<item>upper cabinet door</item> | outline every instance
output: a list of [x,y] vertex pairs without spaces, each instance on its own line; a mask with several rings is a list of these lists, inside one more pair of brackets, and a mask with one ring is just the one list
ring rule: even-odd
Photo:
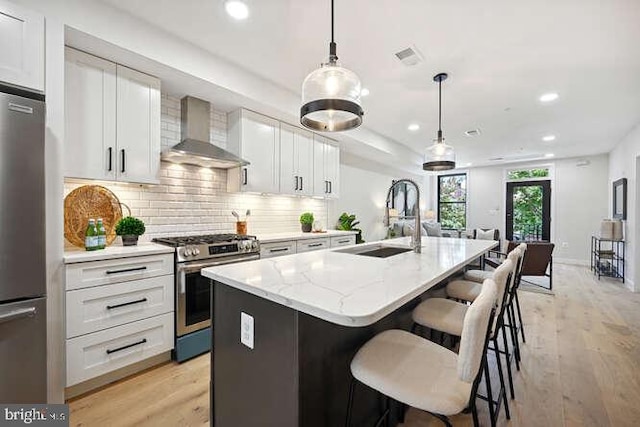
[[160,154],[161,149],[160,136],[160,83],[159,79],[117,64],[117,167],[116,171],[118,180],[131,182],[148,183],[159,183]]
[[327,143],[325,146],[325,177],[329,184],[328,197],[333,198],[339,198],[339,148],[331,143]]
[[310,196],[314,194],[314,176],[313,172],[314,168],[314,149],[313,134],[301,129],[296,129],[295,138],[296,156],[298,165],[297,172],[300,181],[299,194]]
[[230,191],[238,191],[268,193],[278,193],[280,189],[280,124],[277,120],[246,110],[238,110],[230,114],[230,124],[228,148],[251,164],[228,172],[231,178],[229,182]]
[[65,49],[65,139],[64,174],[68,177],[110,180],[115,179],[116,161],[116,64],[70,48]]
[[316,134],[314,134],[313,139],[313,178],[313,194],[316,196],[326,197],[328,194],[329,185],[325,173],[325,154],[326,138]]
[[44,17],[41,15],[7,1],[0,0],[0,82],[5,82],[10,84],[44,92]]
[[310,195],[313,194],[313,134],[304,130],[284,123],[280,123],[280,193],[285,194]]

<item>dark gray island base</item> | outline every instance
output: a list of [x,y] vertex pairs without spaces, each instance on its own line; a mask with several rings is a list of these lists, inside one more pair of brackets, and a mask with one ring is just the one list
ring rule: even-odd
[[[417,298],[372,325],[361,327],[347,327],[331,323],[221,283],[212,281],[215,290],[212,294],[213,322],[211,377],[211,425],[217,427],[329,427],[344,426],[350,381],[350,362],[359,348],[378,332],[393,328],[409,329],[411,325],[411,311],[417,303]],[[383,402],[378,393],[359,383],[355,393],[352,426],[372,426],[382,410]],[[241,344],[241,312],[249,314],[254,318],[254,349]],[[392,426],[397,424],[397,407],[392,407]]]

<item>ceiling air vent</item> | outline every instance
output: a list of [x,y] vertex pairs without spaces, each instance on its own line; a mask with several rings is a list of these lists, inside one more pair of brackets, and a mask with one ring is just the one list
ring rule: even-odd
[[465,135],[469,137],[472,137],[479,136],[481,133],[480,129],[472,129],[464,132]]
[[395,55],[404,65],[409,66],[413,66],[421,62],[422,58],[420,54],[416,48],[412,46],[395,53]]

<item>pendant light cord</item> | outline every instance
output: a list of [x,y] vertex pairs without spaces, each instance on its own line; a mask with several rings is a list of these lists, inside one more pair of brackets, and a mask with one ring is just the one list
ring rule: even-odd
[[334,0],[331,0],[331,35],[330,50],[330,54],[329,59],[330,63],[334,63],[336,62],[338,58],[336,52],[336,44],[334,41]]
[[442,79],[440,78],[438,82],[439,84],[439,120],[438,139],[438,143],[442,143],[442,129],[441,124],[442,120],[442,96],[441,91]]

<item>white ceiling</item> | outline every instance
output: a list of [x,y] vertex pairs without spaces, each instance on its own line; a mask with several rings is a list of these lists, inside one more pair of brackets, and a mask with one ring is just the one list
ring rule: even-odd
[[[447,142],[456,147],[459,166],[488,164],[490,158],[501,157],[508,159],[543,157],[545,153],[554,153],[556,157],[581,156],[609,151],[640,119],[640,0],[462,0],[437,2],[429,0],[336,0],[336,39],[339,57],[343,64],[357,73],[371,94],[363,100],[366,127],[419,152],[432,141],[437,129],[437,85],[431,79],[437,72],[447,72],[451,76],[443,85],[443,128]],[[329,35],[329,0],[249,0],[251,15],[247,21],[234,21],[225,14],[222,0],[104,0],[117,7],[297,93],[305,76],[327,58]],[[395,59],[394,53],[412,45],[423,54],[423,63],[407,68]],[[540,94],[552,91],[560,93],[560,99],[546,106],[537,101]],[[466,137],[463,131],[480,128],[483,134],[473,138]],[[421,129],[415,133],[407,130],[408,123],[420,123]],[[540,141],[548,133],[558,138],[552,143]]]

